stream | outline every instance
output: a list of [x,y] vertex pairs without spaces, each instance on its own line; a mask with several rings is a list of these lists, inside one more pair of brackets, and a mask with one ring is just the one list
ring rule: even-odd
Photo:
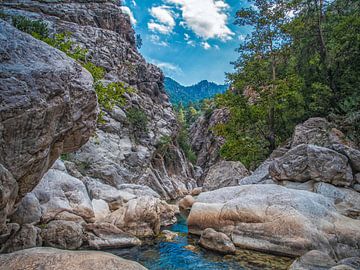
[[[177,223],[171,226],[162,228],[179,234],[172,242],[167,241],[163,238],[159,237],[155,242],[136,247],[124,249],[113,249],[107,251],[126,259],[136,261],[151,270],[194,270],[192,269],[211,270],[233,269],[242,270],[286,270],[294,260],[289,258],[275,256],[247,250],[238,250],[235,255],[221,255],[202,248],[197,244],[198,237],[188,234],[188,229],[185,217],[179,215]],[[186,249],[190,246],[192,250]]]

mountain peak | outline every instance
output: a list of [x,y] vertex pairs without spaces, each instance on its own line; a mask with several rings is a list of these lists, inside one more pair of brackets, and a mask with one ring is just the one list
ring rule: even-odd
[[227,89],[229,85],[220,85],[213,82],[209,82],[208,80],[202,80],[194,85],[188,86],[184,86],[179,83],[173,79],[165,76],[165,88],[170,97],[170,99],[173,104],[177,104],[181,102],[183,105],[187,105],[191,102],[197,102],[207,98],[211,98],[217,94],[224,93]]

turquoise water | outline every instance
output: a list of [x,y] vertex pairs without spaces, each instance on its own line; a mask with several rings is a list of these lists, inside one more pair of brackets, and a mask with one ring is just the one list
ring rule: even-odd
[[[188,235],[188,230],[185,217],[179,216],[177,223],[164,229],[171,230],[180,234],[171,242],[166,242],[164,238],[160,238],[151,244],[146,244],[140,247],[125,249],[107,250],[110,252],[123,258],[139,262],[150,270],[190,270],[194,269],[209,270],[235,269],[240,270],[253,270],[274,269],[278,270],[282,269],[286,269],[289,264],[289,259],[278,257],[247,251],[240,252],[233,256],[225,256],[203,249],[196,244],[198,239]],[[196,246],[194,251],[184,248],[189,245]]]

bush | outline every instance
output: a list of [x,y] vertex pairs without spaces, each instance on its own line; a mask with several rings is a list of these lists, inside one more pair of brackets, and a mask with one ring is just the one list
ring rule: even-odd
[[147,117],[145,113],[142,109],[133,107],[127,110],[127,118],[130,125],[132,129],[135,133],[137,135],[139,135],[147,131],[147,127],[148,121]]
[[37,37],[40,39],[49,37],[49,33],[47,24],[39,20],[32,20],[25,18],[27,17],[19,16],[12,16],[12,22],[13,26],[22,31]]

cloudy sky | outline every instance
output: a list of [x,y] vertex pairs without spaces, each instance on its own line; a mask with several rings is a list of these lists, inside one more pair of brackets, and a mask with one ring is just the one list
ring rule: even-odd
[[230,61],[234,61],[237,57],[235,50],[246,36],[246,29],[233,25],[235,13],[241,6],[247,5],[246,0],[129,0],[125,0],[123,10],[131,14],[132,19],[136,32],[142,35],[143,43],[141,52],[147,60],[161,67],[165,74],[185,85],[190,85],[204,79],[224,84],[225,78],[224,72],[233,71]]

